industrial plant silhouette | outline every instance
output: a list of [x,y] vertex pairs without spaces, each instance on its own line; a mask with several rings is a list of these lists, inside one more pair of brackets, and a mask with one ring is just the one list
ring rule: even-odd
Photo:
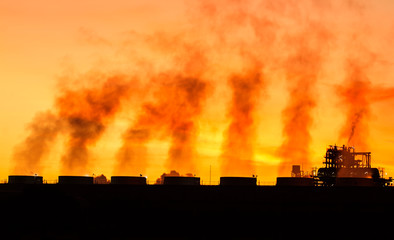
[[[228,238],[247,239],[298,239],[304,236],[314,236],[325,233],[318,239],[344,237],[349,238],[382,236],[389,223],[384,220],[394,212],[394,190],[391,186],[391,178],[383,178],[377,168],[371,168],[371,152],[357,152],[352,148],[344,146],[328,146],[324,162],[325,166],[308,174],[304,173],[299,165],[294,166],[290,177],[278,177],[276,186],[257,185],[257,177],[221,177],[219,185],[200,185],[200,178],[192,175],[181,176],[175,171],[163,175],[153,184],[148,184],[145,176],[112,176],[109,182],[104,176],[59,176],[57,184],[44,184],[43,176],[9,175],[8,184],[0,184],[0,202],[3,206],[2,217],[6,222],[4,232],[14,238],[33,239],[78,239],[82,238],[119,239],[224,239]],[[368,225],[368,231],[360,231],[355,228],[364,223]]]

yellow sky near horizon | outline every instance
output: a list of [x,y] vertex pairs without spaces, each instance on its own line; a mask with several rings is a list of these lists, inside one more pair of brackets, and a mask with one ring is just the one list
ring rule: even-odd
[[[164,1],[65,1],[55,2],[47,0],[29,1],[14,1],[4,0],[0,5],[0,179],[5,179],[13,170],[12,156],[14,147],[25,139],[28,133],[26,128],[37,112],[53,109],[55,99],[59,92],[59,85],[72,86],[72,82],[81,79],[86,75],[98,73],[112,74],[167,70],[171,68],[173,53],[177,48],[171,40],[180,38],[185,41],[201,43],[203,50],[207,46],[209,69],[204,75],[213,87],[205,102],[201,115],[197,120],[198,129],[195,148],[198,156],[196,174],[208,182],[210,165],[212,170],[212,180],[217,181],[221,175],[220,158],[224,137],[229,121],[227,113],[232,94],[225,78],[239,70],[244,63],[242,58],[234,55],[237,45],[263,48],[249,50],[253,53],[268,52],[261,59],[269,62],[265,71],[266,84],[257,101],[255,119],[257,123],[254,156],[256,167],[255,172],[261,182],[274,182],[278,172],[278,166],[281,160],[276,154],[283,141],[282,131],[283,127],[282,112],[289,100],[288,85],[281,62],[293,45],[280,43],[267,50],[258,44],[259,38],[251,40],[245,36],[253,35],[252,27],[245,23],[222,22],[215,18],[209,18],[197,9],[198,3],[178,0]],[[327,144],[344,144],[339,134],[346,117],[337,92],[337,86],[342,84],[346,77],[345,65],[348,57],[363,58],[367,55],[372,57],[365,72],[372,85],[389,88],[394,86],[393,50],[391,43],[394,36],[394,2],[390,1],[301,1],[293,8],[285,1],[250,1],[232,1],[240,11],[232,10],[227,1],[217,1],[218,11],[234,11],[242,19],[242,13],[260,17],[269,12],[268,17],[277,24],[278,36],[282,39],[302,31],[304,23],[311,21],[321,24],[332,36],[332,40],[325,51],[324,60],[315,85],[316,105],[312,111],[313,121],[310,131],[311,136],[310,157],[312,166],[321,166]],[[394,113],[391,109],[394,103],[394,98],[371,103],[371,113],[368,119],[369,135],[368,140],[374,167],[384,167],[389,174],[394,175]],[[113,175],[116,152],[121,144],[121,136],[130,123],[136,119],[138,105],[146,101],[137,93],[131,102],[125,104],[95,145],[90,148],[92,156],[89,162],[90,173]],[[148,168],[144,173],[152,182],[164,172],[168,172],[166,162],[170,141],[164,137],[148,142]],[[45,167],[41,174],[47,179],[56,179],[59,174],[60,160],[64,151],[65,136],[60,136],[43,162]],[[224,35],[223,47],[215,48],[217,43],[214,34]],[[142,72],[142,85],[150,86],[145,77]],[[159,49],[166,44],[169,48]],[[235,34],[230,39],[227,34]],[[257,7],[251,10],[252,5]]]

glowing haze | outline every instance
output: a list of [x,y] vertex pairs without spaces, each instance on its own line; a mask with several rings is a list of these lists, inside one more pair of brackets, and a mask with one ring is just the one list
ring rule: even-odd
[[0,3],[1,49],[0,64],[1,102],[0,174],[2,179],[11,174],[40,174],[50,180],[61,174],[147,175],[152,182],[161,175],[174,170],[183,175],[190,173],[199,175],[203,181],[216,180],[223,175],[251,176],[257,174],[262,182],[274,182],[276,176],[290,176],[291,164],[302,164],[305,171],[321,164],[326,146],[330,144],[349,144],[360,150],[372,150],[373,166],[385,167],[388,174],[393,173],[394,112],[390,110],[394,100],[394,76],[392,40],[394,36],[394,3],[390,1],[282,1],[278,0],[210,1],[69,1],[60,3],[46,0],[23,3],[5,0]]

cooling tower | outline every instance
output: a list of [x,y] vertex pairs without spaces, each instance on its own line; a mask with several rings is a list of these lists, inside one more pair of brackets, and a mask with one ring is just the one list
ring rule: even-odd
[[146,177],[134,176],[112,176],[111,179],[111,184],[119,184],[136,185],[146,185],[147,183],[147,179]]
[[58,184],[93,184],[93,177],[87,176],[59,176],[58,179]]
[[8,178],[8,183],[11,184],[42,184],[43,182],[43,177],[41,176],[22,175],[21,175],[10,175]]
[[257,179],[253,177],[221,177],[220,180],[220,185],[223,186],[256,186],[257,184]]
[[165,175],[163,184],[166,185],[200,185],[200,179],[199,177],[195,177],[177,176],[166,176]]

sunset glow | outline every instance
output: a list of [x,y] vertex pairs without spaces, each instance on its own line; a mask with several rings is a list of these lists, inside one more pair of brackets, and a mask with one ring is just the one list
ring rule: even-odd
[[47,0],[29,1],[2,0],[0,4],[0,131],[0,180],[11,174],[38,174],[49,180],[56,180],[58,175],[144,175],[151,184],[163,173],[175,170],[181,174],[194,173],[204,181],[218,181],[220,176],[248,176],[257,175],[260,182],[274,183],[276,176],[289,176],[292,163],[302,165],[305,171],[321,166],[326,147],[333,144],[354,146],[358,151],[372,151],[372,166],[385,168],[389,176],[394,176],[394,113],[391,109],[394,104],[394,49],[391,42],[394,37],[394,2],[389,0],[375,1],[285,1],[253,0],[185,1],[181,0],[161,1],[51,1]]

